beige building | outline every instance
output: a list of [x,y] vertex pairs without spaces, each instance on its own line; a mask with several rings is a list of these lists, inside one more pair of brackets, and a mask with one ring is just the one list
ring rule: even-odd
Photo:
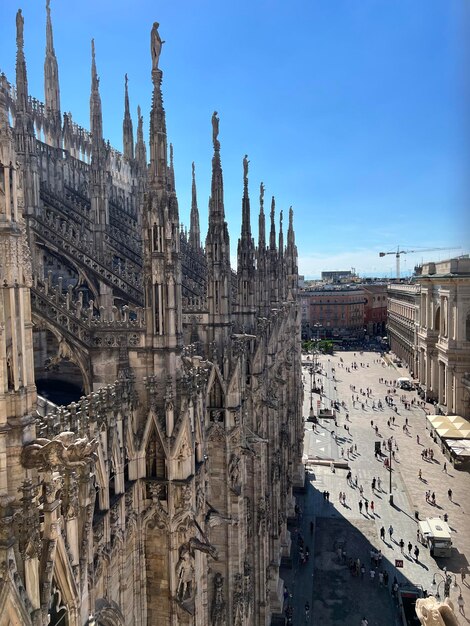
[[416,369],[416,340],[417,326],[419,322],[419,299],[420,287],[416,284],[393,283],[388,286],[387,293],[387,332],[390,348],[394,354],[406,364],[410,371],[410,375],[415,375]]
[[435,263],[428,263],[421,266],[410,284],[395,283],[388,286],[388,318],[387,327],[391,350],[409,367],[410,373],[419,383],[428,400],[436,403],[438,409],[444,413],[461,415],[470,419],[470,392],[469,385],[470,359],[470,258],[466,256]]
[[[281,559],[290,554],[291,540],[286,521],[294,516],[294,486],[303,486],[303,432],[297,256],[291,208],[284,242],[282,210],[277,223],[274,197],[271,204],[269,240],[265,237],[264,188],[261,183],[258,244],[252,238],[247,158],[243,160],[242,220],[236,273],[230,268],[230,239],[225,218],[219,118],[212,115],[212,176],[206,244],[201,242],[194,166],[190,232],[181,229],[171,149],[167,142],[160,62],[162,43],[156,22],[151,30],[151,110],[148,164],[140,110],[135,143],[126,83],[124,87],[123,154],[104,141],[97,63],[93,42],[91,64],[90,132],[61,113],[58,66],[53,44],[50,8],[47,2],[44,104],[29,96],[24,51],[24,20],[20,10],[17,15],[16,88],[0,76],[0,626],[228,626],[269,625],[273,616],[282,613],[283,582],[279,574]],[[41,380],[55,394],[67,383],[76,389],[75,401],[62,407],[36,394]]]
[[415,279],[420,288],[419,306],[420,316],[417,331],[416,353],[418,369],[417,374],[420,383],[426,390],[428,398],[436,401],[443,412],[450,414],[455,414],[470,418],[470,396],[467,382],[470,369],[470,258],[466,256],[436,263],[424,264]]

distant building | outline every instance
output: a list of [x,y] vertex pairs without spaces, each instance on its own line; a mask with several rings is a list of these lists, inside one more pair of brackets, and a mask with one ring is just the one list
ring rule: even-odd
[[396,283],[389,285],[387,302],[388,312],[387,330],[391,349],[409,368],[410,373],[418,379],[422,393],[430,400],[435,402],[439,410],[447,414],[457,414],[470,419],[470,260],[469,255],[435,263],[427,263],[417,268],[411,284]]
[[362,283],[362,288],[364,292],[364,327],[367,334],[371,337],[384,335],[386,331],[387,313],[387,283],[383,282],[381,283]]
[[416,357],[418,379],[429,398],[437,402],[442,412],[470,417],[470,260],[469,255],[440,262],[423,264],[419,269],[415,280],[420,286],[420,314],[417,335]]
[[350,280],[354,274],[350,271],[322,271],[321,276],[322,281],[326,283],[339,283],[345,280]]
[[419,317],[419,297],[420,289],[419,285],[415,284],[392,283],[388,286],[387,311],[387,330],[390,348],[408,367],[412,375],[416,372],[415,361],[416,329]]
[[304,339],[319,337],[353,339],[362,339],[364,334],[363,328],[364,322],[364,292],[361,287],[345,285],[339,286],[324,286],[301,292],[302,335]]

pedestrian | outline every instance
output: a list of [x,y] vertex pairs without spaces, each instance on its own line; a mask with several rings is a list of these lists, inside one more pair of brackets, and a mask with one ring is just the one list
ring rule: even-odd
[[452,500],[452,490],[450,487],[448,490],[448,497],[451,502]]
[[[443,469],[442,471],[446,473],[447,473],[447,466],[446,462],[444,462]],[[432,455],[431,458],[432,460]]]
[[362,515],[362,511],[363,505],[362,500],[360,500],[359,503],[359,510]]
[[343,492],[343,506],[347,507],[346,506],[346,494],[347,493]]
[[364,579],[366,569],[365,568],[364,564],[362,564],[360,570],[361,575],[361,579]]
[[401,553],[403,554],[403,551],[405,543],[403,539],[404,538],[400,539],[399,545]]
[[464,567],[462,567],[460,571],[461,576],[461,580],[462,584],[466,584],[466,572]]
[[419,446],[420,441],[419,443],[419,435],[417,435],[417,443]]
[[419,548],[416,546],[415,545],[414,554],[416,562],[418,562],[419,558]]
[[376,485],[376,480],[375,476],[372,480],[372,489],[374,492]]
[[387,571],[385,570],[383,574],[384,582],[384,586],[387,587],[388,587],[388,582],[389,576]]
[[434,492],[432,492],[431,496],[432,504],[435,505],[436,501],[436,497]]
[[380,534],[381,540],[385,541],[385,529],[383,525],[380,530]]
[[339,493],[339,503],[342,504],[342,499],[343,495],[341,491]]
[[370,571],[370,581],[373,582],[374,582],[375,576],[375,569],[371,568]]
[[426,491],[425,494],[426,503],[427,502],[429,502],[430,496],[430,491]]
[[369,508],[368,502],[366,499],[364,504],[365,504],[366,515],[367,513],[368,515],[368,506]]
[[464,606],[464,601],[461,593],[460,593],[457,600],[460,613],[462,613],[465,617]]
[[370,504],[371,515],[374,515],[374,501],[371,501]]
[[384,577],[384,575],[382,571],[379,571],[378,577],[379,579],[379,583],[380,587],[383,587]]
[[394,530],[392,525],[390,525],[388,530],[390,538],[390,540],[392,540],[393,532]]
[[418,474],[420,480],[422,480],[422,471],[420,468]]
[[363,487],[364,486],[360,485],[359,490],[361,498],[363,497]]
[[358,485],[358,479],[357,475],[355,475],[354,484],[355,482],[355,487],[359,486]]
[[411,557],[412,546],[413,547],[411,542],[409,542],[407,548],[408,546],[408,552]]
[[381,480],[379,476],[377,479],[377,487],[380,492],[381,490]]

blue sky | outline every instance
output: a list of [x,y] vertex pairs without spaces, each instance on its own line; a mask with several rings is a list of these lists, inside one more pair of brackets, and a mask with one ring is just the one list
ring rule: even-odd
[[[59,65],[62,111],[71,111],[75,121],[89,128],[90,40],[94,37],[104,116],[104,135],[121,150],[124,76],[128,72],[131,105],[135,130],[137,104],[142,107],[147,130],[151,95],[150,31],[154,20],[160,22],[160,35],[166,42],[159,62],[164,74],[163,89],[169,139],[174,145],[177,190],[182,221],[189,225],[191,162],[195,160],[202,233],[206,230],[211,168],[211,114],[219,111],[226,212],[234,258],[240,229],[243,155],[248,154],[253,233],[257,236],[259,182],[265,182],[267,204],[274,194],[278,211],[293,206],[300,273],[315,277],[323,270],[355,268],[362,275],[392,275],[396,263],[393,255],[379,259],[378,251],[458,246],[462,250],[403,255],[402,273],[411,271],[415,263],[467,252],[470,239],[468,125],[468,30],[470,14],[466,0],[238,0],[232,3],[209,0],[80,0],[51,0],[55,47]],[[30,94],[43,101],[43,70],[45,39],[45,2],[0,0],[0,67],[14,83],[16,9],[22,7],[25,20],[25,48]]]

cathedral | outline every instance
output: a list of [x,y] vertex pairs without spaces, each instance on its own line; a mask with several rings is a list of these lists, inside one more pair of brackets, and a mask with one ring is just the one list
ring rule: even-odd
[[[280,573],[281,560],[291,554],[288,520],[294,518],[294,490],[303,486],[303,432],[297,254],[291,208],[284,242],[283,217],[271,200],[267,238],[263,183],[260,187],[257,244],[252,236],[247,157],[243,159],[242,224],[238,240],[236,272],[231,268],[229,233],[225,216],[219,114],[212,114],[212,177],[206,242],[201,237],[194,166],[189,230],[180,223],[171,145],[167,143],[160,60],[162,45],[157,22],[150,31],[152,105],[147,153],[140,111],[135,138],[125,82],[122,153],[103,138],[100,90],[93,41],[91,48],[90,131],[75,124],[70,113],[61,113],[58,64],[54,50],[51,11],[47,0],[44,103],[29,95],[24,44],[24,17],[19,9],[16,18],[16,80],[0,77],[0,626],[230,626],[267,625],[282,612],[283,582]],[[75,390],[75,396],[59,396],[63,390]]]

